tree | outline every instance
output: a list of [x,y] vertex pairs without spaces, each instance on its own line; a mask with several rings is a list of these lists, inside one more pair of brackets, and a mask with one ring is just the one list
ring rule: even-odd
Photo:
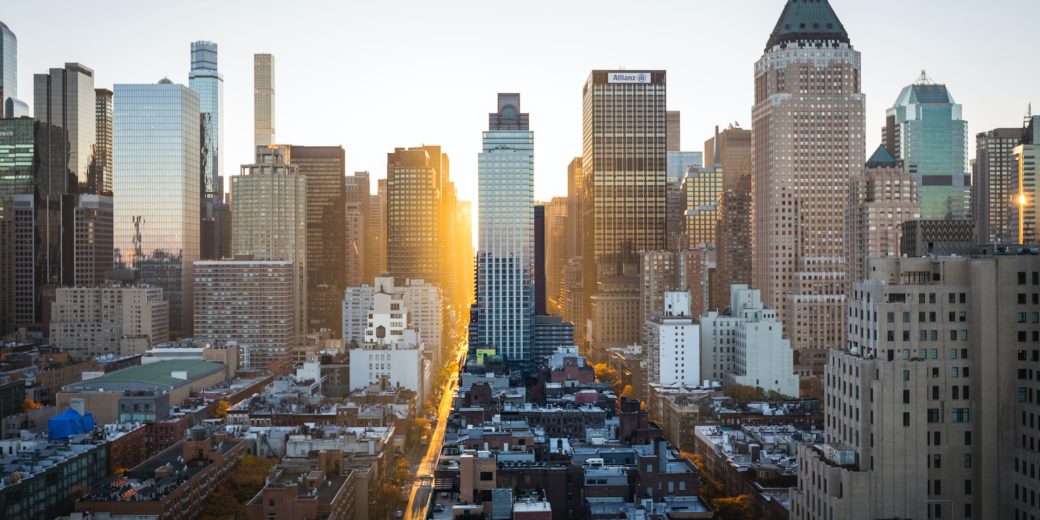
[[757,400],[764,400],[766,395],[763,389],[759,387],[753,387],[736,384],[725,386],[724,393],[725,395],[739,402],[745,402]]
[[225,400],[219,400],[216,405],[214,413],[214,417],[219,419],[223,419],[227,417],[230,406],[229,402]]
[[712,507],[717,515],[723,520],[754,520],[752,515],[751,504],[751,498],[747,495],[739,495],[739,496],[720,498],[711,501]]
[[44,407],[43,405],[35,401],[30,398],[23,401],[21,409],[23,413],[33,410],[40,409]]
[[245,504],[251,499],[263,488],[271,468],[277,463],[277,459],[267,459],[251,455],[245,455],[241,460],[236,468],[230,472],[228,476],[207,501],[202,516],[203,520],[234,519],[245,517]]

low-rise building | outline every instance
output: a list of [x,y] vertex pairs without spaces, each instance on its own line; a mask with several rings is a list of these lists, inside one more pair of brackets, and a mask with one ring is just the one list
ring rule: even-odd
[[106,442],[95,440],[91,434],[82,434],[60,441],[49,441],[44,435],[0,441],[0,507],[6,520],[34,520],[70,514],[73,510],[75,495],[89,489],[89,483],[105,477],[108,457],[108,446]]
[[357,480],[353,471],[343,466],[342,454],[337,452],[324,452],[314,459],[288,460],[274,467],[263,489],[245,505],[246,518],[250,520],[263,520],[273,518],[327,520],[353,520],[357,518],[356,497]]

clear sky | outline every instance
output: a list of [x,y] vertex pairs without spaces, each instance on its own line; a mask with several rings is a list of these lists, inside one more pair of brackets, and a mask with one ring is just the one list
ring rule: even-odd
[[[96,86],[156,81],[165,76],[187,85],[191,41],[205,39],[219,43],[219,66],[224,77],[225,175],[238,174],[239,165],[252,160],[252,54],[267,51],[276,55],[277,140],[285,143],[345,146],[348,171],[366,170],[385,178],[385,156],[396,146],[441,144],[452,158],[452,171],[462,199],[475,199],[477,154],[497,92],[519,92],[536,136],[536,197],[543,199],[566,193],[566,165],[581,152],[581,88],[591,68],[667,69],[669,109],[682,111],[682,149],[701,151],[714,126],[736,121],[748,128],[753,97],[753,68],[786,1],[780,0],[452,0],[228,1],[3,0],[0,18],[16,33],[19,43],[19,91],[31,107],[32,75],[73,60],[95,69]],[[885,110],[925,68],[934,81],[948,84],[970,125],[970,155],[974,156],[974,133],[995,127],[1020,126],[1029,101],[1040,103],[1040,68],[1036,67],[1036,22],[1040,17],[1038,0],[831,0],[855,47],[863,53],[865,91],[868,102],[867,154],[879,143]]]

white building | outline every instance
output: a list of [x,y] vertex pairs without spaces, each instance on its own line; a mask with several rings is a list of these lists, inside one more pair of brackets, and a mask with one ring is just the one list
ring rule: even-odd
[[368,321],[368,312],[372,306],[375,290],[370,284],[357,287],[346,287],[342,307],[343,343],[345,348],[349,348],[352,342],[355,341],[360,344],[364,341],[364,336]]
[[777,319],[776,310],[763,306],[760,291],[750,289],[745,285],[731,285],[730,315],[720,315],[715,311],[708,312],[701,320],[701,379],[711,381],[721,381],[760,388],[793,397],[799,396],[799,377],[794,373],[793,356],[790,340],[784,337],[782,325]]
[[366,341],[365,331],[369,326],[369,312],[373,307],[376,292],[381,292],[391,295],[401,301],[408,310],[408,320],[405,326],[416,331],[425,348],[433,352],[438,352],[442,345],[443,315],[443,299],[439,287],[419,279],[408,279],[403,286],[395,286],[393,277],[376,277],[374,287],[366,284],[358,287],[349,287],[345,289],[342,307],[343,341],[345,348],[349,348],[352,340],[362,343]]
[[143,354],[146,348],[169,339],[169,304],[164,298],[162,288],[145,286],[109,286],[105,287],[70,287],[57,289],[50,326],[50,337],[54,346],[79,357],[96,356],[107,354],[134,355]]
[[690,310],[690,296],[688,292],[665,292],[663,316],[646,322],[647,352],[647,359],[646,384],[682,385],[694,387],[698,384],[701,372],[700,365],[701,359],[699,326],[694,324]]

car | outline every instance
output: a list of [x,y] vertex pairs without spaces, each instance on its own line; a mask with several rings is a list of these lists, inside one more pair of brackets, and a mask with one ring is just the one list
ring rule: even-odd
[[442,504],[436,504],[433,508],[433,512],[440,513],[446,511],[446,507]]

